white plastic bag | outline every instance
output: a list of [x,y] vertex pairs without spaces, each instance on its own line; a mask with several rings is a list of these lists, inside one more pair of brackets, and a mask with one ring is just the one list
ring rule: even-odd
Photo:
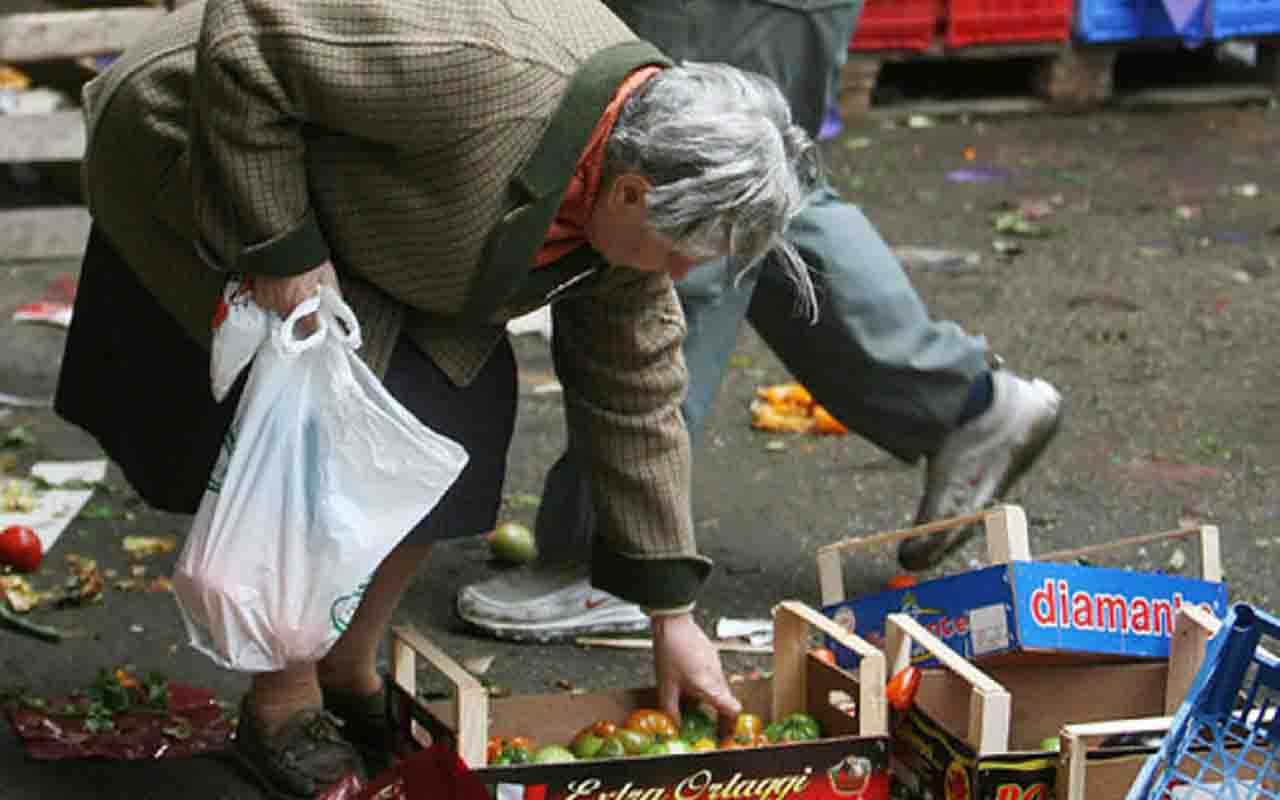
[[[282,321],[251,302],[231,303],[215,333],[211,376],[215,389],[225,392],[255,353],[243,395],[175,569],[174,589],[191,644],[225,668],[250,672],[277,671],[292,663],[319,661],[342,632],[373,570],[417,522],[427,515],[463,469],[468,457],[460,445],[426,428],[387,392],[354,352],[360,341],[358,322],[336,292],[326,288]],[[296,339],[297,321],[318,309],[319,325],[308,337]]]

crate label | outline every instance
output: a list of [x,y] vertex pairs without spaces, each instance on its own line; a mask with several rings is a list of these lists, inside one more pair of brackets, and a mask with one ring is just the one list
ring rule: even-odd
[[839,737],[788,745],[672,756],[483,768],[474,772],[496,800],[751,800],[889,800],[889,741],[887,737]]
[[1010,639],[1005,606],[1000,604],[973,609],[969,614],[969,626],[973,655],[979,655],[1004,651],[1009,647]]

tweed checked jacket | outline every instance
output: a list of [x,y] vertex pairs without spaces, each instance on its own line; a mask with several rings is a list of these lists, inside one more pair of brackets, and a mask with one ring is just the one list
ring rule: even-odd
[[89,139],[84,168],[85,191],[95,221],[157,299],[198,342],[208,345],[212,310],[228,272],[297,275],[331,258],[365,332],[365,357],[380,374],[401,331],[412,338],[457,385],[469,382],[485,362],[510,318],[555,299],[555,353],[572,443],[590,459],[600,523],[592,577],[599,587],[643,605],[665,609],[691,602],[711,563],[696,553],[691,524],[689,446],[679,407],[687,377],[680,350],[685,324],[669,277],[605,264],[588,246],[540,270],[531,268],[588,137],[624,76],[640,65],[670,63],[595,0],[209,0],[175,10],[84,90]]

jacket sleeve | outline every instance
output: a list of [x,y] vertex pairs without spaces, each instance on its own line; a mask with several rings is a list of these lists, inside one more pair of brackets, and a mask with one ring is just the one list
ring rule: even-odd
[[692,525],[690,444],[680,408],[688,379],[681,348],[686,326],[672,283],[667,276],[614,268],[595,293],[558,302],[554,309],[554,356],[562,385],[571,446],[582,455],[590,476],[597,521],[592,569],[593,583],[602,589],[648,608],[671,609],[689,605],[711,569],[711,560],[697,554]]
[[285,275],[302,273],[329,259],[329,252],[308,199],[303,131],[310,112],[305,98],[312,93],[313,78],[304,59],[275,40],[264,40],[263,34],[273,21],[252,2],[209,0],[198,42],[192,96],[192,175],[195,217],[200,253],[211,266],[228,271]]

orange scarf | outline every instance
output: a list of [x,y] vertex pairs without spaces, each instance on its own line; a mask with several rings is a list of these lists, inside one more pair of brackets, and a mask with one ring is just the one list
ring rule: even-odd
[[659,71],[662,67],[650,66],[635,70],[626,77],[615,94],[595,127],[570,179],[563,201],[535,258],[535,266],[540,267],[548,265],[587,243],[586,226],[594,208],[603,172],[606,142],[627,98],[641,85]]

